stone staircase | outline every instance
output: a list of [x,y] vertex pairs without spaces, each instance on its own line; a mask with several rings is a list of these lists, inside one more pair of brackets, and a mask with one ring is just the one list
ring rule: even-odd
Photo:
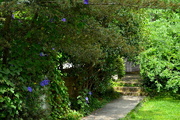
[[142,82],[142,80],[139,74],[140,73],[127,73],[121,80],[117,81],[117,86],[115,87],[114,88],[115,91],[119,92],[123,95],[136,96],[144,96],[145,94],[143,91],[142,84],[141,80]]

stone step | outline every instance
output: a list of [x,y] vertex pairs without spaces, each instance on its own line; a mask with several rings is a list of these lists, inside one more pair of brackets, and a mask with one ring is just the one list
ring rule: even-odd
[[126,74],[120,81],[117,81],[117,86],[115,87],[114,88],[115,91],[119,92],[123,95],[134,96],[141,96],[145,95],[141,86],[142,86],[142,79],[140,75],[139,74],[135,74],[130,73]]
[[138,87],[142,85],[142,83],[137,81],[138,82],[125,81],[119,81],[117,82],[118,86],[125,86],[128,87],[126,86],[132,87],[136,87],[134,86]]
[[140,75],[138,74],[133,75],[135,74],[128,74],[126,75],[122,78],[120,79],[123,81],[130,81],[135,82],[142,81],[142,79]]
[[147,94],[143,92],[120,92],[120,94],[130,96],[146,96]]
[[123,95],[132,96],[141,96],[141,93],[137,92],[119,92]]
[[142,88],[140,87],[114,87],[114,90],[120,92],[141,92],[142,90]]
[[114,90],[118,92],[123,95],[134,96],[146,96],[146,93],[142,91],[144,90],[140,87],[114,87]]
[[142,80],[138,79],[131,79],[127,80],[122,80],[120,81],[129,82],[137,82],[142,83]]

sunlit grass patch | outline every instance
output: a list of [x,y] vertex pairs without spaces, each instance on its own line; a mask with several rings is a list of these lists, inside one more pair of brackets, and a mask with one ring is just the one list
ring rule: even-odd
[[120,120],[180,120],[180,100],[176,100],[172,98],[168,97],[163,97],[165,98],[156,98],[150,99],[143,103],[131,112],[123,119]]

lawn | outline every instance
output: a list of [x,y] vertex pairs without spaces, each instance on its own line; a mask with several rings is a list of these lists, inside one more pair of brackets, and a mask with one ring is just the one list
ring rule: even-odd
[[180,100],[174,99],[170,97],[155,97],[157,98],[152,98],[144,101],[144,102],[139,105],[124,118],[119,120],[180,120]]

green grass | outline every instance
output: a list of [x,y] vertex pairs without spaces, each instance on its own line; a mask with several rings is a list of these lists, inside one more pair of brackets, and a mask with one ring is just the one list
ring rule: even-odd
[[180,100],[176,100],[170,97],[163,98],[161,97],[155,97],[157,98],[149,99],[146,101],[137,106],[133,111],[128,114],[125,118],[119,120],[180,120]]

